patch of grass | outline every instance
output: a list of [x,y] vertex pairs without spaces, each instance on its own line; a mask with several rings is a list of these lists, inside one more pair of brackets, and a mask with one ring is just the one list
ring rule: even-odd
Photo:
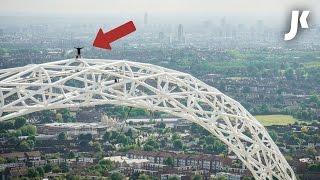
[[304,63],[305,67],[320,67],[320,64],[319,59],[318,61],[314,61],[306,63]]
[[285,125],[294,124],[297,120],[291,116],[289,115],[258,115],[254,117],[265,126],[278,125]]

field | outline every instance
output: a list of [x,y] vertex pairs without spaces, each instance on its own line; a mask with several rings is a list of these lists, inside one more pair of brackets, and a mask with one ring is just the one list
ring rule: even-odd
[[297,121],[296,119],[289,115],[259,115],[254,117],[265,126],[278,125],[285,125],[292,124]]

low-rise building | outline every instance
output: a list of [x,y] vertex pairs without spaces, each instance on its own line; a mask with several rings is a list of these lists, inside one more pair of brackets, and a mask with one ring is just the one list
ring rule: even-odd
[[165,164],[165,160],[170,157],[173,159],[175,168],[176,167],[184,167],[189,166],[194,168],[195,169],[202,169],[211,172],[216,172],[220,171],[224,169],[228,169],[232,164],[232,160],[231,159],[227,157],[223,157],[215,155],[204,154],[198,155],[185,154],[172,152],[162,151],[157,152],[141,151],[135,151],[133,150],[126,153],[127,158],[146,159],[150,161],[150,163],[161,164]]
[[45,160],[41,160],[41,153],[38,151],[33,151],[29,152],[19,152],[0,154],[1,158],[2,157],[9,161],[12,161],[15,162],[11,164],[13,168],[14,167],[21,166],[18,164],[23,164],[27,166],[32,167],[41,166],[46,164],[46,162]]
[[145,164],[149,163],[149,160],[147,159],[135,159],[129,158],[125,156],[113,156],[109,157],[105,157],[104,159],[107,160],[109,160],[115,163],[117,166],[122,167],[128,167],[141,168],[146,165]]
[[108,127],[109,126],[103,123],[49,123],[38,127],[38,132],[42,134],[51,135],[56,135],[63,132],[70,136],[77,136],[81,134],[85,134],[100,135],[104,133],[107,129]]

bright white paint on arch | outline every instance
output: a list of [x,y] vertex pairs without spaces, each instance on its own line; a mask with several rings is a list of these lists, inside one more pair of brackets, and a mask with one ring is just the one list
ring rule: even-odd
[[264,127],[246,110],[236,101],[225,95],[213,87],[209,86],[188,74],[148,64],[118,60],[84,59],[70,59],[60,61],[9,69],[0,70],[0,121],[42,110],[72,107],[91,106],[105,104],[123,105],[148,109],[154,111],[162,111],[183,118],[200,125],[224,142],[239,158],[253,174],[256,179],[271,179],[275,177],[282,180],[296,179],[292,170]]

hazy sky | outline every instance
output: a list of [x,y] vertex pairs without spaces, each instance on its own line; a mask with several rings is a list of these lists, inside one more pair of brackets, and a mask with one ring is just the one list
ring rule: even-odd
[[123,21],[130,19],[136,22],[142,22],[144,13],[148,12],[150,23],[168,23],[177,22],[185,24],[199,22],[209,19],[213,21],[218,20],[222,17],[227,17],[227,22],[236,24],[243,23],[249,24],[254,23],[258,20],[263,20],[266,25],[275,27],[282,26],[286,27],[290,24],[291,14],[291,10],[310,10],[309,24],[320,24],[320,0],[0,0],[0,15],[20,16],[29,15],[39,17],[46,17],[46,15],[56,15],[65,18],[77,15],[77,18],[83,19],[83,17],[98,17],[110,20],[114,20],[117,18],[124,19]]
[[313,10],[315,11],[319,9],[319,0],[0,0],[0,10],[1,14],[8,14],[13,15],[17,13],[24,14],[30,14],[28,13],[37,14],[43,13],[50,14],[95,14],[118,13],[135,13],[147,11],[151,13],[211,13],[215,14],[219,13],[226,14],[246,14],[259,13],[264,15],[273,14],[277,14],[297,8],[303,8]]

